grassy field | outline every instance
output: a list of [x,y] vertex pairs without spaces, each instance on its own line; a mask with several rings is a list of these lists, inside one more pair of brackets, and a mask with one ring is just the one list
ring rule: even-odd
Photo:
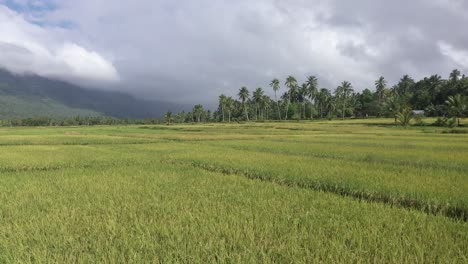
[[40,128],[0,128],[0,263],[21,262],[113,262],[136,263],[150,262],[219,263],[309,263],[313,262],[416,263],[468,263],[468,134],[450,134],[442,128],[426,127],[398,128],[391,125],[392,120],[347,120],[346,121],[148,126]]

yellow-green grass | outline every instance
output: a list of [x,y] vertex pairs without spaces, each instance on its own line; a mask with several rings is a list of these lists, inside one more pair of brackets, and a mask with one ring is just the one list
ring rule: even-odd
[[425,263],[438,261],[449,263],[467,261],[468,239],[468,227],[466,223],[452,221],[448,218],[390,207],[383,204],[361,202],[331,194],[277,185],[270,183],[249,180],[240,176],[227,176],[195,169],[189,166],[155,163],[142,166],[109,167],[97,165],[91,168],[3,174],[0,181],[1,199],[0,254],[3,262],[131,262],[138,263],[150,261],[173,262],[237,262],[241,263],[276,262],[352,262],[356,261],[386,263],[417,262]]
[[400,129],[391,125],[392,120],[351,121],[185,125],[181,126],[118,126],[58,128],[0,128],[0,262],[179,262],[202,263],[213,262],[248,263],[269,262],[292,263],[329,262],[424,263],[432,262],[453,263],[468,262],[468,224],[464,215],[468,206],[468,134],[443,134],[443,129],[425,128]]

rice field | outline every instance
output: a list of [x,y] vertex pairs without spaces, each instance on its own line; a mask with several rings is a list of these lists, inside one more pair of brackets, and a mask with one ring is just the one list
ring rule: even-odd
[[61,263],[117,262],[130,263],[305,263],[321,262],[334,263],[468,263],[468,134],[447,132],[445,128],[425,127],[400,128],[392,126],[392,120],[377,119],[347,121],[139,126],[66,127],[54,128],[0,128],[0,263],[56,262]]

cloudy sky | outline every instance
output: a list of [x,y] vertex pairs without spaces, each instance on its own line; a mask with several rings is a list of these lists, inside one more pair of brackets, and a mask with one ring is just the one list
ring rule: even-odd
[[445,77],[455,67],[468,74],[468,34],[465,28],[468,23],[468,1],[462,0],[352,0],[137,0],[0,0],[0,65],[16,72],[33,72],[39,75],[57,77],[90,87],[127,91],[141,97],[167,100],[182,103],[213,103],[221,92],[234,96],[240,86],[269,88],[268,83],[274,76],[282,79],[291,74],[302,80],[308,75],[317,75],[322,87],[333,88],[343,80],[351,81],[356,91],[371,86],[378,76],[383,75],[393,84],[404,74],[409,74],[415,78],[437,73]]

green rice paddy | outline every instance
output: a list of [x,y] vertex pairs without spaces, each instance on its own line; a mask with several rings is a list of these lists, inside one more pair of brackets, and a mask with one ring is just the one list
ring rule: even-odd
[[377,120],[310,122],[136,126],[72,127],[62,128],[0,128],[0,263],[56,262],[61,263],[117,262],[132,263],[271,263],[353,262],[357,263],[468,263],[468,134],[452,133],[433,127],[414,127],[405,129],[392,126],[392,120]]

